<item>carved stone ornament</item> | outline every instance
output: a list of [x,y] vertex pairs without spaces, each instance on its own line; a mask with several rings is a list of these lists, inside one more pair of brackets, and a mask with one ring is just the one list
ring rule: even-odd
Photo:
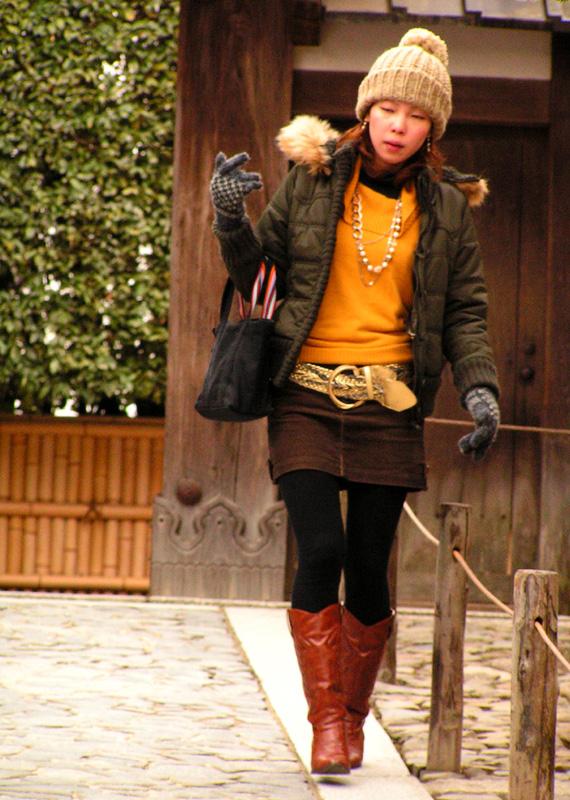
[[286,518],[285,507],[283,503],[278,503],[271,506],[261,518],[259,521],[258,528],[249,534],[242,531],[239,537],[233,536],[239,547],[247,553],[251,554],[260,552],[274,537],[278,537],[285,528],[286,522]]
[[205,540],[204,545],[213,557],[220,547],[224,551],[223,541],[232,541],[246,555],[256,556],[270,543],[281,538],[286,528],[286,510],[282,502],[271,505],[260,519],[257,525],[247,526],[245,518],[236,504],[218,494],[205,503],[192,515],[186,511],[182,512],[179,503],[174,499],[168,499],[159,494],[154,501],[153,527],[160,540],[168,540],[180,552],[186,555],[192,552]]
[[202,538],[207,535],[209,537],[232,537],[238,542],[242,536],[245,529],[245,521],[243,516],[236,505],[227,499],[217,495],[205,504],[195,516],[193,524],[197,532],[199,532]]
[[155,508],[153,516],[155,529],[161,539],[167,538],[180,552],[187,554],[196,548],[203,539],[204,533],[189,521],[184,520],[180,513],[178,503],[160,495],[155,497],[154,504]]
[[259,521],[258,526],[247,526],[243,515],[235,503],[219,495],[208,502],[195,517],[194,524],[202,531],[202,535],[213,536],[231,537],[240,550],[249,555],[257,554],[274,538],[279,535],[285,529],[286,521],[285,507],[283,503],[278,503],[271,506]]

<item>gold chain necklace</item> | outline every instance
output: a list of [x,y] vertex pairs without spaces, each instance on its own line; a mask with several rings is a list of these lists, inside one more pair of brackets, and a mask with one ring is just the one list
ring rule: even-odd
[[360,277],[363,284],[368,287],[373,286],[381,274],[388,266],[393,257],[402,224],[402,206],[401,195],[397,200],[391,224],[388,233],[385,256],[381,264],[375,267],[371,264],[366,254],[362,240],[362,209],[361,198],[356,190],[352,198],[352,228],[356,246]]

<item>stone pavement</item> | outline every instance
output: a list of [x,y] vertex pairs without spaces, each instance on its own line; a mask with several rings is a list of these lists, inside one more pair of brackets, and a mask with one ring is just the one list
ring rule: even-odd
[[[250,622],[238,607],[218,603],[145,601],[141,599],[5,593],[0,595],[0,800],[203,800],[298,800],[359,795],[359,787],[371,780],[372,751],[384,746],[379,738],[369,737],[368,765],[334,786],[316,782],[306,773],[300,748],[277,715],[252,669]],[[397,684],[377,683],[373,707],[413,775],[401,780],[411,793],[391,792],[387,800],[431,795],[438,800],[507,800],[510,675],[510,620],[506,615],[469,612],[466,634],[463,775],[425,773],[430,694],[432,613],[404,608],[399,612]],[[570,798],[570,676],[561,672],[557,730],[556,799]],[[261,650],[275,650],[278,656],[284,637],[284,606],[248,608],[250,621],[264,614],[276,633],[264,637]],[[567,658],[570,650],[570,619],[559,620],[559,643]],[[292,716],[308,729],[305,708],[295,707],[291,690]]]
[[284,732],[272,713],[229,627],[222,606],[147,603],[143,601],[83,600],[36,596],[16,598],[0,595],[0,800],[118,800],[140,798],[147,800],[311,800],[315,791]]

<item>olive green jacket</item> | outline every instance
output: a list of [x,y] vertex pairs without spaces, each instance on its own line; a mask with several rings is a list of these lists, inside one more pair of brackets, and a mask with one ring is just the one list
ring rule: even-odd
[[[294,367],[302,345],[313,327],[326,287],[335,246],[337,224],[344,211],[344,191],[353,174],[357,153],[350,143],[335,150],[337,134],[325,123],[313,117],[298,117],[282,131],[278,139],[282,150],[295,164],[261,216],[255,230],[246,216],[239,227],[225,232],[214,226],[226,267],[236,286],[245,296],[249,295],[263,253],[276,264],[278,296],[281,300],[276,312],[273,342],[272,371],[274,385],[283,387]],[[421,213],[419,240],[414,259],[414,303],[408,327],[413,343],[414,391],[418,399],[416,414],[418,421],[432,412],[444,365],[449,361],[460,398],[473,386],[484,385],[499,393],[496,371],[487,333],[487,299],[479,248],[469,206],[481,203],[487,191],[484,181],[472,176],[461,176],[453,170],[446,170],[442,182],[434,183],[427,173],[420,175],[416,187]]]

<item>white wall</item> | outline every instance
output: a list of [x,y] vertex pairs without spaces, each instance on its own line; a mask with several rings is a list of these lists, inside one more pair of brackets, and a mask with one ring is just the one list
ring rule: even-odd
[[[444,20],[427,26],[446,41],[449,54],[449,68],[452,76],[467,76],[549,80],[551,75],[551,37],[549,31],[481,27],[469,26],[458,20]],[[321,45],[317,47],[296,47],[294,51],[294,68],[306,70],[333,70],[367,72],[374,61],[384,50],[397,44],[405,31],[422,23],[402,23],[369,14],[340,14],[326,13],[324,18]]]

